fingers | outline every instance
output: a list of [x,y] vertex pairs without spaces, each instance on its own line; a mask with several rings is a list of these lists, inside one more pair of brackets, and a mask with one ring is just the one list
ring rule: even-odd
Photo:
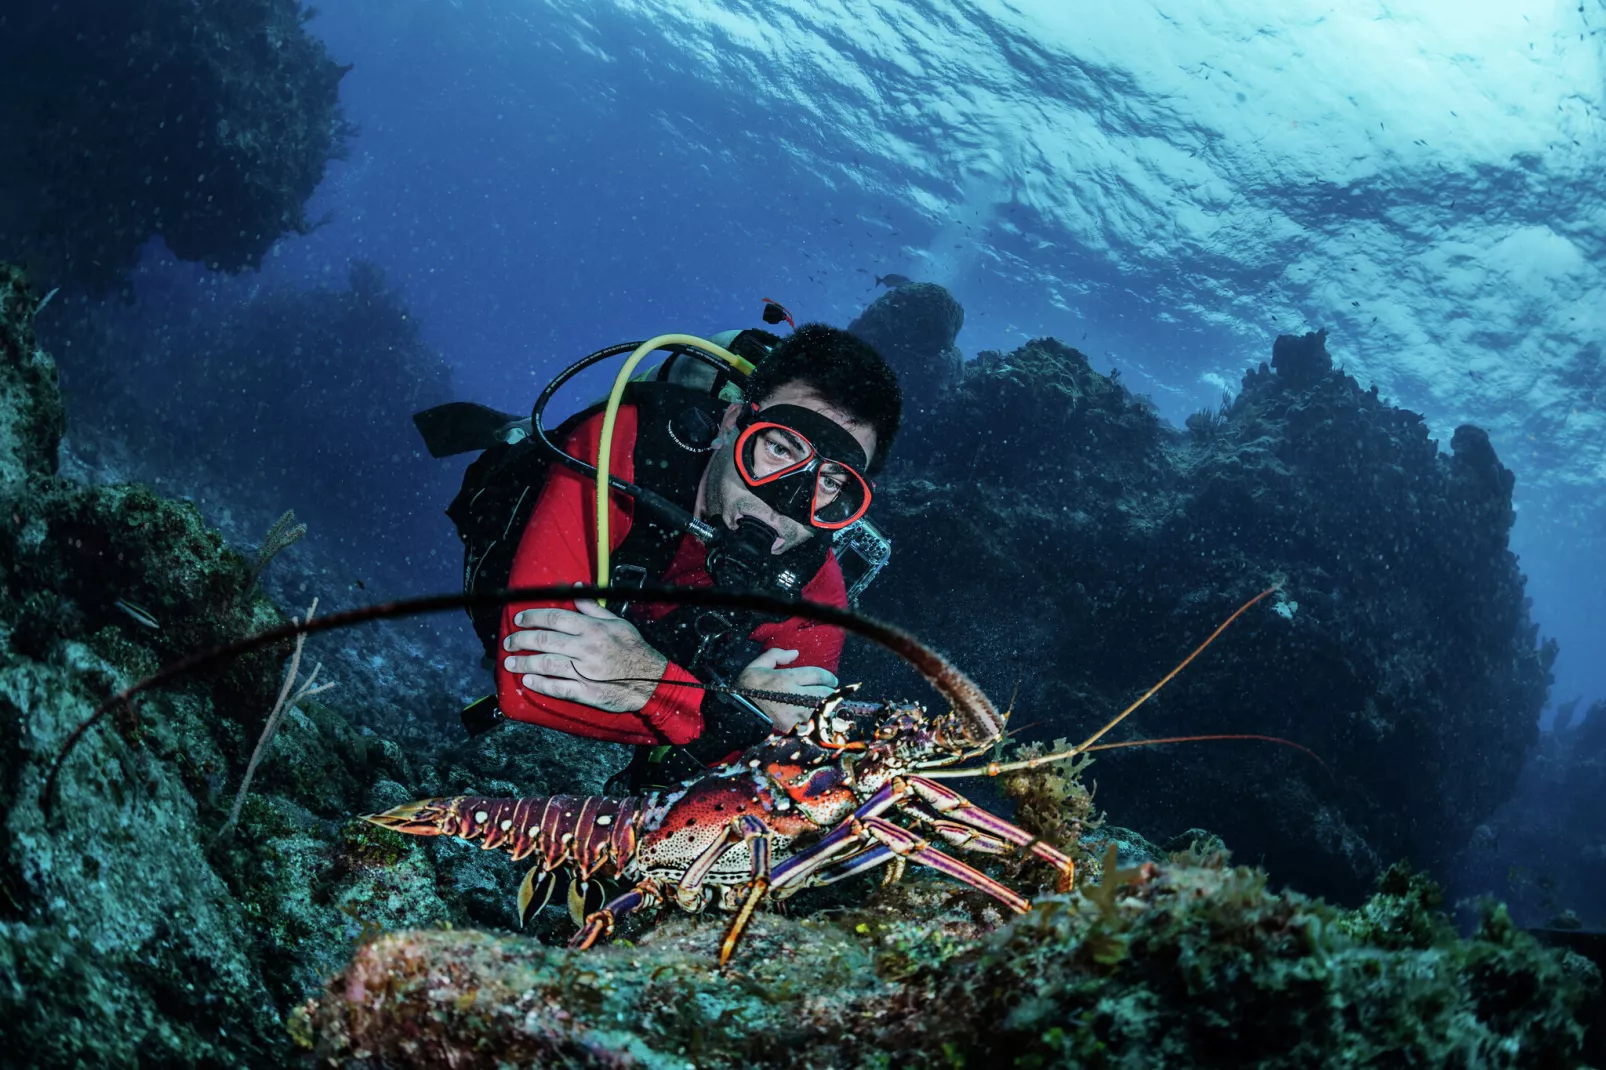
[[617,615],[598,604],[595,600],[587,599],[575,599],[574,604],[577,611],[585,617],[596,619],[615,620],[620,619]]
[[579,636],[543,629],[529,629],[512,632],[504,638],[502,645],[505,652],[528,651],[563,654],[573,656],[580,652],[583,642]]
[[521,683],[528,690],[549,697],[578,702],[584,701],[587,695],[587,686],[576,680],[530,674],[522,676]]
[[539,655],[506,657],[502,665],[510,672],[536,674],[549,677],[578,678],[577,666],[572,658],[560,654],[544,653]]
[[521,628],[542,629],[573,635],[582,635],[588,627],[594,627],[586,616],[578,612],[557,608],[527,609],[515,615],[513,622]]
[[756,669],[767,669],[772,670],[787,664],[796,659],[799,653],[797,650],[790,650],[778,648],[771,648],[763,651],[751,662],[744,671]]
[[834,674],[822,668],[813,666],[801,666],[782,671],[785,690],[812,689],[823,689],[823,693],[827,694],[838,686],[838,681]]

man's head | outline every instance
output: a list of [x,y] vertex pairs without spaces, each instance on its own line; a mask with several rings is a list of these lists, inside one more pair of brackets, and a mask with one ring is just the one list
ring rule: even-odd
[[[857,446],[857,455],[844,458],[850,465],[869,459],[859,474],[868,477],[882,468],[900,424],[902,401],[896,375],[872,348],[848,332],[820,324],[805,324],[781,342],[762,362],[746,384],[748,402],[759,407],[755,414],[747,404],[728,407],[699,498],[700,514],[733,530],[743,516],[755,517],[781,534],[772,549],[776,554],[795,547],[817,533],[815,528],[778,512],[759,497],[737,469],[736,444],[743,426],[764,421],[763,411],[774,408],[780,413],[801,408],[825,418]],[[786,464],[784,435],[748,438],[748,474],[762,477],[766,468]],[[820,485],[828,495],[856,477],[825,467]],[[853,453],[840,434],[814,435],[842,443],[834,452]],[[848,491],[839,490],[846,502]]]

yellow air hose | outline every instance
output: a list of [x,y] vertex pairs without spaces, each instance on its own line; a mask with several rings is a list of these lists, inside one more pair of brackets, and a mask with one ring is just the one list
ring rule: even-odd
[[610,557],[611,549],[609,503],[609,487],[612,443],[616,418],[623,393],[637,365],[651,352],[670,345],[678,345],[698,349],[724,361],[745,377],[755,370],[752,363],[707,340],[686,334],[664,334],[647,340],[632,353],[618,372],[605,409],[596,466],[597,587],[608,587],[611,573]]

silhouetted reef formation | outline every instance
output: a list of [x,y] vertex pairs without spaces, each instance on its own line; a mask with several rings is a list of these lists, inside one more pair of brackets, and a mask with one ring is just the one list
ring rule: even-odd
[[922,419],[926,410],[949,387],[957,383],[963,374],[963,358],[955,342],[964,322],[964,309],[944,287],[928,283],[912,283],[890,289],[850,324],[848,329],[875,347],[899,375],[904,394],[907,419]]
[[255,266],[280,235],[309,229],[303,207],[347,133],[338,105],[339,67],[303,26],[307,15],[298,0],[242,0],[199,4],[182,0],[59,1],[7,5],[0,27],[0,257],[26,261],[42,286],[75,285],[98,294],[120,286],[148,239],[159,235],[179,257],[229,271]]
[[350,265],[344,285],[314,288],[266,287],[242,300],[214,304],[198,317],[184,303],[160,313],[141,307],[91,303],[79,314],[58,317],[44,341],[58,356],[73,429],[69,439],[78,460],[196,498],[209,514],[243,514],[258,518],[253,537],[289,506],[324,545],[337,544],[347,568],[371,581],[380,562],[402,572],[401,561],[428,541],[419,528],[450,538],[441,510],[457,487],[450,469],[425,455],[408,415],[451,398],[450,371],[441,356],[421,340],[419,326],[375,265],[359,259]]
[[[1442,455],[1418,415],[1389,404],[1332,365],[1323,333],[1277,339],[1271,364],[1250,370],[1231,405],[1193,417],[1184,433],[1161,423],[1148,402],[1092,368],[1081,352],[1049,338],[978,356],[922,417],[908,422],[877,497],[876,517],[895,541],[893,564],[867,595],[865,608],[939,645],[1002,700],[1020,681],[1014,720],[1041,735],[1085,736],[1171,668],[1241,602],[1276,582],[1283,590],[1243,619],[1118,733],[1118,738],[1254,732],[1292,739],[1319,753],[1334,775],[1298,751],[1265,743],[1214,742],[1104,754],[1096,768],[1100,805],[1151,837],[1202,824],[1294,886],[1355,900],[1390,861],[1404,857],[1436,871],[1511,791],[1536,732],[1556,647],[1539,643],[1508,542],[1513,481],[1480,428],[1461,426]],[[872,677],[871,691],[910,690],[877,655],[852,654],[844,678]],[[946,375],[947,354],[931,356]]]
[[1512,913],[1521,923],[1606,930],[1606,701],[1595,702],[1580,715],[1575,700],[1561,704],[1552,730],[1543,734],[1531,753],[1513,798],[1480,827],[1462,858],[1462,875],[1475,887],[1500,888],[1511,900]]

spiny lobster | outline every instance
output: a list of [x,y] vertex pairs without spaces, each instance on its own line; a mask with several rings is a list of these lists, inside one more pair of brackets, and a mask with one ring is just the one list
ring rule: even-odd
[[[625,915],[672,901],[689,912],[699,912],[712,901],[735,916],[720,947],[719,964],[727,963],[758,905],[891,863],[894,881],[910,862],[939,871],[990,895],[1017,914],[1031,908],[1026,896],[932,845],[932,837],[956,849],[992,855],[1026,851],[1058,869],[1058,891],[1070,890],[1076,872],[1071,857],[937,782],[944,778],[998,774],[1063,760],[1091,751],[1136,744],[1096,742],[1169,681],[1269,589],[1239,608],[1177,667],[1088,739],[1069,751],[972,769],[950,768],[985,753],[1003,739],[1007,719],[962,672],[931,652],[924,673],[950,703],[950,712],[934,716],[917,703],[862,703],[849,699],[857,684],[839,690],[789,733],[773,736],[672,792],[635,797],[570,796],[497,798],[463,795],[407,803],[363,819],[389,829],[420,836],[450,836],[507,851],[515,861],[537,856],[518,890],[521,924],[546,902],[535,899],[542,884],[549,898],[556,871],[566,866],[581,885],[595,877],[630,881],[634,886],[585,917],[570,946],[589,949]],[[894,812],[929,834],[930,839],[889,819]],[[860,724],[874,719],[868,738],[857,738]],[[1265,736],[1191,737],[1273,739]]]

